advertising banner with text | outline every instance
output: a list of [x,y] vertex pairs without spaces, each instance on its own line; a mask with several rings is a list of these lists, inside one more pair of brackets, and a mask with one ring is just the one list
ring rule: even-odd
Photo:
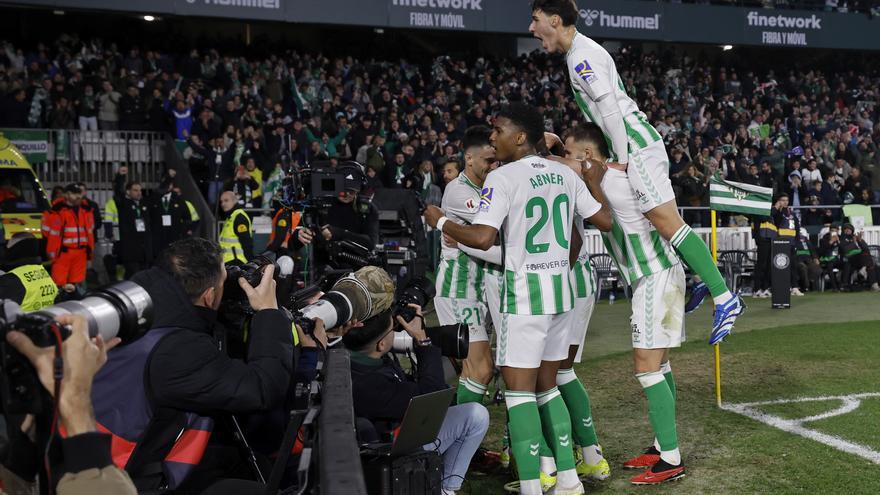
[[[629,0],[579,0],[578,28],[588,36],[605,39],[627,39],[718,44],[880,50],[880,19],[871,19],[862,14],[697,5]],[[12,0],[13,3],[59,8],[105,9],[132,12],[309,23],[516,34],[527,36],[531,13],[529,0],[125,0]]]

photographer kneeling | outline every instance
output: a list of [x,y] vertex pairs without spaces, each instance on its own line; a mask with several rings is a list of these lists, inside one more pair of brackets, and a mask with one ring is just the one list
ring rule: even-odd
[[[231,359],[215,338],[214,327],[227,273],[222,261],[222,251],[216,243],[200,238],[186,238],[173,243],[164,251],[158,267],[136,274],[132,280],[150,293],[155,311],[153,328],[138,339],[110,353],[108,362],[96,377],[93,396],[98,423],[114,436],[114,461],[128,471],[140,491],[173,490],[179,493],[199,493],[224,478],[249,477],[248,464],[231,439],[235,432],[220,429],[212,435],[214,419],[226,419],[232,414],[261,412],[280,406],[285,398],[293,368],[293,345],[290,322],[277,307],[272,266],[266,268],[259,286],[253,288],[242,278],[239,283],[255,313],[250,323],[250,336],[246,360]],[[231,489],[228,493],[246,493],[246,488]]]
[[[432,345],[426,334],[420,306],[410,305],[416,309],[417,316],[408,323],[399,316],[392,321],[393,310],[389,309],[364,322],[362,327],[354,329],[344,336],[343,343],[351,352],[352,383],[355,415],[373,421],[381,435],[392,431],[402,420],[411,399],[416,396],[449,388],[444,379],[440,348]],[[472,457],[480,445],[488,429],[489,419],[488,411],[481,404],[469,403],[449,408],[435,444],[425,446],[425,450],[437,450],[442,454],[444,466],[442,489],[444,494],[453,493],[461,488]],[[394,325],[398,325],[411,336],[414,342],[414,354],[419,363],[417,377],[408,376],[397,362],[386,355],[392,350],[394,339]]]

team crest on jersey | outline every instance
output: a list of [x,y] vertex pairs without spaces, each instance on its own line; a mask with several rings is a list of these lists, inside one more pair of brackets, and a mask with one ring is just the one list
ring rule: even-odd
[[591,83],[595,81],[597,77],[594,71],[586,59],[579,64],[575,66],[575,71],[582,80],[587,83]]
[[491,205],[494,188],[483,188],[481,192],[480,201],[480,207],[479,207],[481,211],[487,211]]

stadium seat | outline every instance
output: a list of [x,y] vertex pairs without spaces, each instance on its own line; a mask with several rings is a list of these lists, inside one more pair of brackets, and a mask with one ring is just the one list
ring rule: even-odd
[[[620,281],[619,273],[612,257],[607,254],[596,254],[590,256],[590,263],[593,269],[594,279],[596,282],[596,301],[600,300],[603,286],[607,286],[609,290],[614,290]],[[630,298],[628,285],[625,282],[620,284],[623,289],[625,297]]]

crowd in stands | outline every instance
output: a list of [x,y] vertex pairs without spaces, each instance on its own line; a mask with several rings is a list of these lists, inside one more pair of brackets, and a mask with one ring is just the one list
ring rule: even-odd
[[[457,144],[467,126],[486,123],[503,102],[522,100],[541,107],[548,130],[560,133],[582,118],[568,86],[562,62],[541,53],[505,60],[438,57],[418,64],[403,60],[367,60],[285,51],[262,58],[233,56],[211,50],[172,54],[61,35],[54,43],[23,49],[3,42],[0,60],[0,127],[40,127],[94,129],[145,129],[170,132],[187,144],[184,156],[212,204],[221,190],[233,188],[255,208],[279,189],[284,164],[355,160],[366,165],[370,188],[411,186],[422,190],[428,202],[438,202],[445,181],[453,178],[458,156]],[[708,205],[708,178],[718,171],[724,179],[773,187],[776,192],[792,193],[792,205],[877,204],[880,187],[880,106],[877,101],[880,75],[876,70],[837,72],[797,68],[796,64],[765,71],[711,65],[685,54],[655,53],[628,46],[614,56],[626,89],[664,138],[670,154],[670,170],[681,206]]]

